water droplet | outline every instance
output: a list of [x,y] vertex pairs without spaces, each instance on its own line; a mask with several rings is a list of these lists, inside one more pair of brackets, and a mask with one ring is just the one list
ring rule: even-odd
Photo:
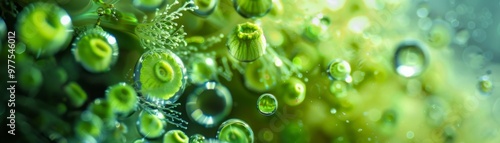
[[269,13],[273,5],[272,0],[233,0],[234,7],[237,12],[242,16],[246,18],[257,18],[265,16],[268,12]]
[[189,142],[192,143],[203,143],[205,139],[205,136],[204,136],[200,134],[195,134],[191,136],[190,137]]
[[337,110],[334,108],[333,107],[330,111],[331,114],[336,114]]
[[400,75],[404,77],[410,78],[418,76],[422,74],[427,67],[428,63],[428,58],[427,54],[421,44],[416,42],[417,41],[404,41],[398,45],[394,58],[394,64],[396,72]]
[[194,3],[192,4],[188,5],[192,7],[197,6],[198,8],[194,10],[193,9],[193,14],[194,13],[199,16],[203,17],[207,17],[208,16],[214,12],[216,7],[217,7],[219,0],[188,0]]
[[257,108],[261,114],[268,116],[273,115],[276,111],[278,107],[278,102],[274,95],[267,93],[265,93],[260,96],[257,101]]
[[207,82],[199,86],[188,96],[186,106],[186,111],[189,116],[195,121],[199,124],[208,127],[214,127],[224,119],[231,112],[232,104],[232,98],[231,94],[228,89],[224,86],[218,83],[214,82]]
[[254,134],[250,126],[245,122],[239,119],[229,119],[221,124],[217,132],[217,139],[228,142],[235,143],[253,143],[254,141]]

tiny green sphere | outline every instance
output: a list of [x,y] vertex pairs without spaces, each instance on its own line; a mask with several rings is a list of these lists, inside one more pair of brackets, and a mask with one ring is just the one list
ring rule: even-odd
[[75,127],[75,131],[78,136],[83,137],[89,135],[93,137],[99,137],[102,133],[103,123],[101,119],[96,115],[90,112],[83,112],[81,115],[80,120],[76,123]]
[[429,61],[428,56],[425,50],[425,46],[424,48],[419,42],[415,41],[404,41],[398,45],[396,52],[394,56],[394,64],[396,72],[401,76],[408,78],[411,78],[419,76],[424,72],[428,65]]
[[67,95],[70,102],[73,107],[81,107],[83,104],[87,99],[87,93],[82,89],[78,83],[75,82],[71,82],[64,87],[64,91]]
[[113,126],[116,119],[116,117],[113,111],[114,106],[111,106],[111,105],[108,100],[99,98],[97,99],[96,99],[89,105],[88,110],[94,114],[101,118],[101,119],[106,125]]
[[341,80],[335,80],[335,82],[334,80],[330,86],[330,92],[336,96],[337,97],[342,98],[340,97],[345,97],[347,95],[346,92],[349,85],[350,84],[345,81]]
[[322,14],[320,14],[312,18],[308,23],[307,22],[303,33],[303,37],[313,42],[318,42],[318,41],[326,39],[326,38],[328,31],[328,27],[330,23],[330,18],[327,17]]
[[189,138],[188,137],[183,131],[179,130],[170,130],[165,134],[163,139],[163,143],[187,143],[189,142]]
[[479,90],[481,93],[486,95],[490,94],[493,89],[493,83],[488,75],[485,75],[481,77],[478,84]]
[[261,114],[268,116],[273,115],[277,110],[278,106],[278,102],[274,95],[267,93],[265,93],[260,96],[257,101],[257,108]]
[[191,136],[190,137],[189,142],[192,143],[203,143],[205,140],[206,139],[205,136],[204,136],[200,134],[195,134]]
[[162,114],[155,110],[151,111],[147,111],[143,110],[139,115],[139,117],[137,123],[137,127],[140,134],[144,137],[152,139],[155,138],[161,137],[165,132],[166,122],[164,121],[164,117]]
[[20,81],[19,84],[22,90],[30,92],[31,91],[33,91],[39,89],[43,81],[43,78],[42,73],[39,68],[33,67],[29,67],[26,69],[20,71],[19,77]]
[[125,83],[120,83],[109,87],[106,92],[106,98],[109,102],[115,112],[118,113],[126,114],[134,110],[136,107],[138,103],[138,99],[137,94],[132,86],[129,85]]
[[247,23],[240,24],[234,29],[232,33],[228,38],[226,45],[228,48],[229,52],[233,57],[242,62],[249,62],[254,61],[260,57],[265,53],[266,45],[266,40],[262,30],[258,25],[249,22],[245,22]]
[[139,93],[146,97],[146,100],[159,105],[166,104],[170,104],[176,102],[180,96],[184,91],[187,80],[186,70],[184,66],[183,62],[177,55],[166,49],[152,49],[142,55],[136,67],[134,75],[134,79],[137,83],[137,88]]
[[87,71],[95,73],[99,73],[109,71],[111,66],[115,64],[117,60],[118,56],[118,46],[115,37],[106,32],[101,29],[91,29],[85,32],[78,37],[73,44],[73,48],[72,50],[76,61],[80,63]]
[[347,61],[340,59],[334,59],[330,64],[328,67],[327,72],[329,76],[332,80],[344,80],[348,78],[351,72],[351,68],[349,63]]
[[433,22],[433,25],[428,33],[427,37],[427,41],[429,44],[430,45],[435,48],[442,48],[448,46],[451,42],[454,36],[453,30],[450,25],[446,22],[441,20],[436,20],[438,21]]
[[273,3],[272,0],[233,0],[233,4],[235,9],[242,17],[247,18],[257,18],[265,16],[266,14],[270,12],[272,7],[273,7]]
[[259,60],[248,64],[246,68],[245,67],[244,80],[245,87],[253,91],[259,92],[263,92],[268,91],[276,87],[279,75],[277,67],[271,65],[267,65],[261,60]]
[[197,15],[202,17],[206,17],[213,13],[214,12],[217,5],[219,1],[220,0],[188,0],[192,2],[193,3],[189,5],[193,7],[196,6],[197,6],[197,9],[193,10],[193,13]]
[[25,43],[28,50],[38,56],[50,56],[54,54],[64,48],[68,45],[71,39],[72,35],[72,23],[71,18],[65,10],[54,4],[50,3],[37,2],[28,5],[20,12],[17,18],[16,30],[19,38],[21,42]]
[[280,92],[284,99],[284,101],[287,105],[292,106],[296,106],[300,104],[304,101],[306,94],[306,86],[304,82],[294,77],[292,77],[281,87],[283,87]]
[[254,135],[252,130],[248,124],[243,121],[239,119],[229,119],[221,124],[217,132],[217,138],[221,141],[223,141],[233,143],[253,143],[254,141]]

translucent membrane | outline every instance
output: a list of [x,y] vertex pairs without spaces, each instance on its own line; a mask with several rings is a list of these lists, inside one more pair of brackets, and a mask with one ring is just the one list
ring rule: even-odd
[[250,126],[245,122],[239,119],[229,119],[221,124],[217,132],[217,137],[220,141],[224,141],[234,143],[253,143],[254,141],[254,134]]
[[28,5],[20,12],[17,18],[16,31],[16,35],[22,42],[26,44],[28,50],[38,56],[49,56],[54,54],[67,46],[71,40],[72,34],[72,23],[71,18],[65,10],[61,8],[56,5],[49,3],[36,2]]
[[219,1],[220,0],[188,0],[194,2],[188,6],[194,7],[195,6],[199,7],[196,9],[192,12],[199,16],[203,17],[207,17],[208,16],[214,12],[217,5]]
[[73,45],[72,51],[76,61],[80,63],[87,71],[95,73],[105,72],[110,70],[111,66],[115,64],[118,58],[119,51],[117,42],[115,37],[106,32],[101,29],[95,28],[97,29],[91,29],[78,36]]
[[159,105],[171,104],[177,101],[184,91],[187,79],[186,70],[182,61],[177,55],[166,49],[153,49],[144,53],[139,60],[136,66],[134,74],[134,79],[136,83],[137,87],[139,93],[146,98],[146,100],[154,104]]
[[273,115],[276,111],[278,107],[278,102],[274,95],[267,93],[265,93],[260,96],[257,101],[257,108],[261,114],[268,116]]
[[201,85],[194,90],[188,97],[186,105],[186,110],[189,117],[193,120],[197,122],[197,123],[206,127],[213,127],[220,123],[230,112],[232,107],[232,97],[230,93],[226,87],[215,82],[207,82]]
[[137,128],[139,133],[144,137],[152,139],[161,137],[165,132],[166,123],[164,120],[165,117],[160,113],[156,110],[143,110],[139,115],[138,119],[137,120]]
[[132,86],[129,85],[125,83],[119,83],[117,84],[109,87],[106,91],[106,98],[109,102],[115,112],[118,113],[126,114],[130,112],[136,108],[138,103],[138,99],[137,94]]
[[494,87],[493,82],[491,79],[492,78],[488,75],[484,75],[480,77],[478,84],[478,88],[481,94],[486,95],[490,95]]
[[401,75],[401,76],[409,78],[416,77],[422,74],[427,67],[429,61],[428,60],[428,56],[424,48],[421,44],[416,41],[404,41],[398,45],[396,52],[394,56],[394,64],[397,74]]

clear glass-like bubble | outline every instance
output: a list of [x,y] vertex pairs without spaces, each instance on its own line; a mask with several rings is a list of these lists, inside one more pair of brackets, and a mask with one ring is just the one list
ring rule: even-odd
[[139,115],[138,119],[137,120],[137,127],[139,134],[146,138],[148,138],[152,139],[161,137],[165,132],[166,124],[165,120],[164,122],[165,117],[160,113],[156,110],[143,110]]
[[184,66],[183,61],[175,54],[169,50],[165,49],[152,49],[142,55],[137,64],[135,70],[134,77],[137,87],[139,93],[144,96],[147,101],[157,105],[162,105],[175,103],[183,93],[186,86],[187,78],[186,70]]
[[257,101],[257,108],[261,114],[268,116],[273,115],[276,111],[278,107],[278,102],[274,95],[267,93],[265,93],[260,96]]
[[273,4],[272,0],[232,0],[235,10],[242,16],[246,18],[256,18],[265,16],[268,12],[269,13],[273,5]]
[[186,105],[186,109],[188,116],[199,124],[206,127],[214,127],[219,123],[230,113],[232,106],[232,98],[231,94],[227,88],[220,84],[215,82],[207,82],[198,87],[188,96]]
[[394,63],[395,69],[397,73],[398,74],[404,77],[409,78],[415,77],[421,75],[427,67],[429,61],[428,56],[424,48],[421,44],[416,41],[404,41],[398,45],[396,52],[394,56]]
[[328,67],[327,72],[331,80],[344,80],[348,78],[351,72],[351,68],[349,63],[347,61],[340,59],[334,59],[330,64]]
[[203,143],[205,139],[205,136],[204,136],[200,134],[195,134],[191,136],[190,135],[189,142],[192,143]]
[[215,80],[217,73],[217,64],[215,60],[211,57],[201,54],[196,54],[190,60],[188,66],[189,81],[194,84],[201,84],[207,82],[211,80]]
[[221,124],[217,132],[217,139],[228,142],[235,143],[253,143],[254,141],[254,134],[250,126],[245,122],[239,119],[229,119]]
[[219,0],[188,0],[192,2],[193,3],[188,6],[196,6],[199,8],[197,9],[196,9],[192,12],[199,16],[203,17],[207,17],[208,16],[214,12],[216,7],[217,7]]

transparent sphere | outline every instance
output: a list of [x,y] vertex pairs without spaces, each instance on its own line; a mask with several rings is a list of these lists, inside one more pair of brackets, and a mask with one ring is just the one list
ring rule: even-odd
[[185,68],[182,60],[175,54],[169,50],[165,49],[152,49],[152,50],[145,52],[140,58],[136,66],[134,74],[134,79],[139,93],[144,96],[146,100],[154,104],[160,105],[169,104],[175,103],[183,93],[186,86],[187,79],[186,68]]
[[199,124],[206,127],[214,127],[224,119],[230,113],[232,106],[232,98],[231,94],[228,89],[224,86],[218,83],[214,82],[207,82],[198,87],[188,96],[186,106],[186,111],[190,118]]
[[268,116],[273,115],[276,111],[278,107],[278,102],[274,95],[267,93],[265,93],[260,96],[257,101],[257,108],[261,114]]
[[347,61],[340,59],[334,59],[330,64],[328,67],[327,72],[331,80],[344,80],[348,78],[351,72],[351,68],[349,63]]
[[246,18],[256,18],[265,16],[268,12],[269,13],[273,5],[273,4],[272,0],[233,0],[233,4],[236,11],[242,16]]
[[404,77],[409,78],[416,77],[422,74],[427,67],[428,65],[428,56],[424,48],[421,44],[416,41],[404,41],[398,46],[396,52],[394,56],[394,63],[395,69],[397,73],[398,74]]
[[217,132],[217,139],[228,142],[235,143],[253,143],[254,141],[254,134],[251,128],[248,124],[243,121],[239,119],[229,119],[221,124]]
[[204,136],[200,134],[195,134],[191,136],[190,137],[189,142],[192,143],[203,143],[205,139],[205,136]]
[[146,138],[148,138],[152,139],[161,137],[165,132],[166,122],[164,121],[165,117],[160,113],[156,110],[143,110],[139,115],[139,116],[136,123],[139,134]]

